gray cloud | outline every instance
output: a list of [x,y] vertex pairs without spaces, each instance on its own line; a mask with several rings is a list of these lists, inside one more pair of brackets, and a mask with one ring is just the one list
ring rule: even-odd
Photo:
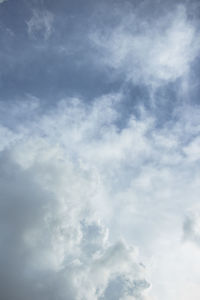
[[190,241],[200,246],[200,218],[199,213],[197,208],[196,211],[191,213],[185,217],[185,219],[183,225],[184,238],[186,241]]
[[51,36],[53,28],[53,23],[54,17],[52,13],[45,10],[40,11],[35,9],[34,11],[33,9],[33,14],[31,18],[27,21],[28,33],[30,37],[34,37],[34,38],[38,37],[38,35],[42,37],[46,40]]
[[[35,299],[35,297],[45,299],[91,299],[112,299],[104,294],[104,289],[108,290],[113,281],[120,275],[120,283],[125,289],[120,293],[121,298],[111,298],[114,299],[124,299],[126,294],[137,295],[136,300],[141,294],[149,285],[143,277],[142,269],[137,262],[137,258],[125,244],[121,243],[109,246],[103,241],[106,237],[100,224],[94,220],[91,224],[81,226],[81,220],[87,220],[89,216],[81,211],[85,205],[80,203],[74,204],[72,197],[67,196],[66,201],[58,198],[65,195],[57,195],[48,189],[48,185],[44,186],[40,182],[40,168],[47,168],[41,163],[39,168],[34,167],[24,170],[11,160],[13,159],[6,154],[1,157],[1,177],[0,181],[1,195],[1,264],[2,268],[1,275],[1,294],[4,299]],[[48,164],[48,172],[43,170],[43,176],[55,176],[54,172],[59,173],[59,167],[55,166],[51,170],[51,164]],[[144,281],[142,290],[139,282]],[[94,231],[94,238],[88,233]]]

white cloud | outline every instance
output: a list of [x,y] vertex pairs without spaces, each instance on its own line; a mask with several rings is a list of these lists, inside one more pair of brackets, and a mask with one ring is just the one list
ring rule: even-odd
[[53,23],[54,17],[52,13],[48,11],[45,10],[41,11],[37,10],[33,10],[33,14],[31,18],[27,21],[28,33],[31,37],[37,38],[38,35],[42,37],[46,40],[51,36],[53,29]]
[[199,54],[200,46],[200,41],[195,24],[188,20],[186,10],[184,6],[179,6],[173,13],[169,13],[164,16],[158,16],[157,20],[150,21],[146,21],[138,17],[138,13],[130,12],[123,13],[123,8],[121,14],[121,21],[113,28],[101,30],[95,29],[91,34],[91,41],[96,48],[101,59],[101,63],[109,67],[117,72],[122,74],[125,78],[137,84],[141,82],[148,85],[158,86],[163,83],[172,82],[188,73],[191,64]]
[[[15,298],[20,300],[43,295],[43,299],[54,299],[56,294],[62,299],[81,299],[116,300],[115,291],[118,290],[119,299],[138,299],[148,291],[148,281],[152,283],[149,299],[160,299],[162,289],[162,300],[174,300],[181,299],[186,283],[198,290],[199,278],[197,273],[189,263],[192,259],[187,244],[182,242],[182,221],[188,209],[199,201],[199,162],[196,158],[196,152],[184,150],[195,143],[200,131],[199,122],[199,107],[192,108],[184,107],[177,109],[176,121],[168,123],[162,128],[156,127],[156,120],[146,113],[138,117],[131,115],[124,128],[119,128],[117,124],[121,116],[118,107],[124,95],[108,95],[95,100],[92,105],[83,105],[81,100],[72,98],[61,101],[57,107],[44,113],[39,112],[39,102],[33,99],[33,105],[17,105],[18,109],[13,107],[6,113],[9,120],[9,114],[17,116],[18,121],[13,128],[1,127],[1,202],[2,262],[6,256],[13,261],[15,273],[10,266],[2,279],[10,278],[9,285],[21,292]],[[8,299],[12,298],[11,291],[5,284],[3,291]],[[26,258],[24,266],[20,264],[21,254]],[[147,268],[146,272],[140,261],[141,257]],[[179,254],[185,259],[184,269]],[[132,245],[140,248],[139,255]],[[197,257],[196,250],[192,250],[193,256]],[[187,278],[188,269],[191,276]],[[176,281],[172,273],[177,275]],[[25,118],[28,113],[30,118]],[[181,276],[177,277],[180,270]]]
[[[1,236],[1,264],[5,270],[1,275],[1,293],[5,300],[14,298],[18,300],[39,298],[46,299],[68,299],[72,300],[85,299],[92,300],[99,299],[127,299],[131,297],[138,300],[149,286],[145,277],[145,269],[139,262],[138,254],[133,247],[122,241],[110,241],[107,228],[99,219],[98,212],[95,212],[95,195],[103,193],[102,186],[99,182],[99,171],[91,166],[81,155],[83,148],[83,143],[89,143],[90,138],[95,139],[96,132],[104,126],[112,127],[111,123],[115,118],[115,113],[112,106],[113,96],[95,103],[92,109],[84,109],[76,99],[69,105],[63,102],[57,110],[44,115],[39,120],[37,116],[32,115],[32,120],[28,120],[26,126],[22,127],[21,122],[12,130],[2,127],[3,139],[0,162],[1,168],[0,184],[1,194],[0,226]],[[17,114],[20,109],[23,116],[30,106],[23,105],[18,107]],[[114,289],[118,289],[119,295],[113,297]],[[37,111],[38,106],[32,105],[32,109]],[[98,117],[104,112],[104,120]]]
[[[0,291],[4,300],[44,299],[53,300],[118,300],[142,299],[155,300],[199,300],[200,288],[199,262],[200,222],[198,203],[200,194],[200,177],[199,173],[200,161],[199,149],[200,143],[200,107],[183,104],[175,109],[170,121],[163,121],[162,126],[158,126],[155,112],[132,113],[125,121],[121,110],[124,94],[111,94],[95,99],[89,104],[78,98],[64,99],[52,108],[41,109],[39,99],[27,94],[27,100],[15,104],[8,102],[0,107],[0,188],[1,192],[0,205],[0,264],[3,272],[0,272]],[[102,31],[98,29],[90,35],[102,68],[107,67],[134,84],[140,83],[156,87],[183,78],[181,92],[186,97],[190,96],[188,84],[192,80],[189,75],[191,65],[199,55],[199,41],[196,24],[188,18],[184,7],[180,6],[173,12],[152,20],[145,21],[137,12],[130,12],[125,16],[123,11],[119,13],[114,27],[105,26]],[[47,11],[34,10],[31,18],[27,23],[28,33],[31,38],[51,38],[54,16]],[[195,209],[188,213],[191,207]]]
[[200,145],[200,138],[199,136],[195,138],[184,148],[185,155],[186,154],[192,161],[196,161],[200,159],[200,151],[199,153]]
[[6,1],[8,0],[0,0],[0,4]]

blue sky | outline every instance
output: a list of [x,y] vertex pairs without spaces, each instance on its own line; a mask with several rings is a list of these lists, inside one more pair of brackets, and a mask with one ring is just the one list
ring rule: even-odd
[[200,109],[199,96],[200,36],[199,1],[94,1],[0,0],[0,170],[0,265],[0,290],[4,300],[25,300],[29,299],[58,300],[199,300],[200,290],[200,207],[199,203],[200,189]]

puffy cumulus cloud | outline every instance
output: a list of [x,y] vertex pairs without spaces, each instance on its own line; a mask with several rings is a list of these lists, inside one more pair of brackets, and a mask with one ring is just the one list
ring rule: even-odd
[[[122,241],[110,241],[107,227],[100,221],[98,211],[95,213],[95,195],[103,196],[106,192],[101,181],[101,175],[97,168],[82,155],[85,150],[82,144],[89,144],[90,139],[94,141],[98,132],[101,137],[106,132],[105,128],[112,130],[112,123],[116,116],[112,103],[115,97],[111,96],[100,101],[96,101],[92,108],[83,108],[80,102],[75,99],[71,100],[71,104],[63,102],[53,111],[39,116],[38,105],[18,105],[17,115],[25,116],[27,111],[32,117],[23,122],[19,121],[13,129],[1,125],[1,141],[0,164],[1,168],[0,183],[1,194],[0,207],[0,247],[1,257],[0,288],[3,299],[14,299],[18,300],[33,299],[68,299],[72,300],[85,299],[90,300],[99,299],[141,299],[144,292],[150,286],[145,277],[145,270],[139,259],[137,251],[133,247]],[[16,115],[16,108],[12,109],[11,115]]]
[[[193,261],[189,254],[193,252],[195,259],[200,255],[181,242],[183,217],[188,209],[199,201],[200,188],[199,183],[199,160],[195,152],[186,150],[192,146],[200,132],[199,119],[200,107],[181,106],[175,111],[172,120],[159,127],[154,117],[143,109],[137,117],[133,114],[121,122],[121,106],[123,102],[123,94],[109,94],[96,99],[89,105],[75,98],[61,100],[57,106],[42,112],[38,99],[29,96],[29,101],[9,108],[5,120],[6,106],[0,111],[2,123],[1,128],[1,218],[1,260],[5,270],[1,275],[1,281],[4,299],[29,299],[33,298],[54,299],[73,299],[124,300],[142,298],[172,300],[183,299],[186,283],[198,290],[199,279],[198,274],[189,262]],[[192,233],[194,225],[187,225]],[[139,254],[136,250],[132,245],[140,248]],[[140,261],[147,266],[146,271]],[[153,284],[150,290],[148,281]],[[13,115],[16,121],[13,127]],[[190,272],[190,279],[186,276]],[[188,288],[187,293],[192,290]]]
[[179,5],[171,12],[163,12],[155,18],[143,18],[140,12],[140,8],[129,7],[129,12],[121,10],[121,13],[117,12],[117,19],[114,26],[95,28],[92,32],[90,37],[93,44],[101,58],[101,63],[120,74],[126,77],[126,80],[131,81],[135,84],[143,83],[149,85],[158,86],[164,83],[172,82],[186,75],[190,68],[191,64],[199,54],[200,46],[200,41],[196,24],[188,18],[186,9],[183,5]]
[[52,13],[46,10],[42,10],[34,9],[31,18],[26,22],[29,36],[34,38],[41,37],[45,39],[46,40],[51,36],[53,28],[53,25],[54,17]]

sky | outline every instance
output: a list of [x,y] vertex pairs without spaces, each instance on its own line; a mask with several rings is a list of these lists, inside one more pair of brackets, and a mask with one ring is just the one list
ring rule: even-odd
[[200,3],[196,0],[141,0],[84,0],[28,0],[0,0],[0,222],[0,287],[2,300],[199,300],[200,294],[200,121]]

